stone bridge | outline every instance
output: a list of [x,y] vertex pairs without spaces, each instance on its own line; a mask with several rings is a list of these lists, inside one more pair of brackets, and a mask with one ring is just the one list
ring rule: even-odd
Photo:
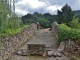
[[[59,53],[57,52],[59,51],[55,51],[59,48],[58,47],[56,42],[58,38],[57,32],[58,34],[58,27],[57,29],[58,24],[55,22],[54,22],[52,27],[52,31],[49,31],[49,28],[45,29],[42,29],[39,31],[37,31],[36,27],[37,29],[36,24],[31,24],[27,29],[23,29],[20,33],[14,36],[10,36],[12,35],[1,38],[2,45],[1,43],[2,46],[2,49],[0,55],[0,60],[9,60],[9,58],[12,58],[10,60],[66,60],[64,59],[69,60],[67,57]],[[22,49],[27,49],[27,45],[29,44],[44,44],[45,46],[44,47],[46,48],[47,54],[49,56],[52,55],[54,55],[54,57],[49,57],[45,56],[47,57],[40,57],[34,58],[30,57],[26,56],[28,57],[19,56],[15,54],[16,51]],[[45,54],[43,54],[43,56],[47,55]]]

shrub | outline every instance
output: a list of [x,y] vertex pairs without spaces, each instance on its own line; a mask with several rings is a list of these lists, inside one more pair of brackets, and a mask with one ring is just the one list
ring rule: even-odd
[[62,41],[69,40],[67,39],[72,39],[80,41],[80,30],[78,29],[72,29],[64,24],[60,24],[58,27],[58,43],[60,43]]

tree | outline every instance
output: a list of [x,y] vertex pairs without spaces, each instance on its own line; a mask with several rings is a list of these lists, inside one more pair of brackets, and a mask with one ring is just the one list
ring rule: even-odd
[[57,10],[58,11],[57,18],[59,24],[62,23],[62,19],[63,21],[62,16],[63,16],[61,11]]
[[21,22],[19,20],[17,15],[15,13],[15,17],[12,10],[11,9],[11,0],[0,0],[0,34],[7,30],[8,29],[14,29],[19,27]]
[[47,19],[43,18],[39,18],[40,25],[45,28],[49,27],[49,21]]
[[70,6],[69,7],[67,3],[66,6],[65,4],[61,10],[60,12],[59,9],[57,14],[59,23],[66,23],[68,25],[69,22],[72,21],[74,14],[74,12],[72,10]]
[[22,20],[24,24],[36,23],[39,22],[42,28],[43,27],[44,28],[51,27],[51,23],[53,22],[50,22],[54,19],[52,19],[53,17],[54,16],[48,13],[46,13],[42,15],[41,13],[35,12],[34,13],[34,14],[27,13],[29,14],[26,15],[21,17]]
[[80,26],[79,19],[74,16],[72,20],[71,22],[70,20],[69,26],[72,28],[80,29]]
[[79,23],[80,21],[80,15],[75,16],[79,19]]

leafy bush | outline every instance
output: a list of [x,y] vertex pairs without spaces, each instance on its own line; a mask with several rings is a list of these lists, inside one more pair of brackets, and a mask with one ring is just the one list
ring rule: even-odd
[[72,39],[80,41],[80,30],[78,29],[72,29],[64,24],[60,24],[58,27],[58,42],[60,43],[62,41],[69,40],[67,39]]

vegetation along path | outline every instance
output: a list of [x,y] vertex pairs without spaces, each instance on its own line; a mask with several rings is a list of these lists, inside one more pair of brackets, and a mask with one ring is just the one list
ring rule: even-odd
[[[51,49],[56,51],[57,48],[56,39],[51,32],[51,31],[48,30],[50,29],[41,29],[40,31],[36,32],[36,34],[27,42],[22,46],[18,49],[27,49],[27,44],[45,44],[47,49]],[[12,60],[57,60],[58,57],[53,57],[55,56],[50,57],[46,56],[47,57],[39,56],[20,56],[16,54],[14,54],[11,59]],[[66,60],[64,59],[69,60],[66,56],[62,55],[62,57],[59,57],[59,60]]]

